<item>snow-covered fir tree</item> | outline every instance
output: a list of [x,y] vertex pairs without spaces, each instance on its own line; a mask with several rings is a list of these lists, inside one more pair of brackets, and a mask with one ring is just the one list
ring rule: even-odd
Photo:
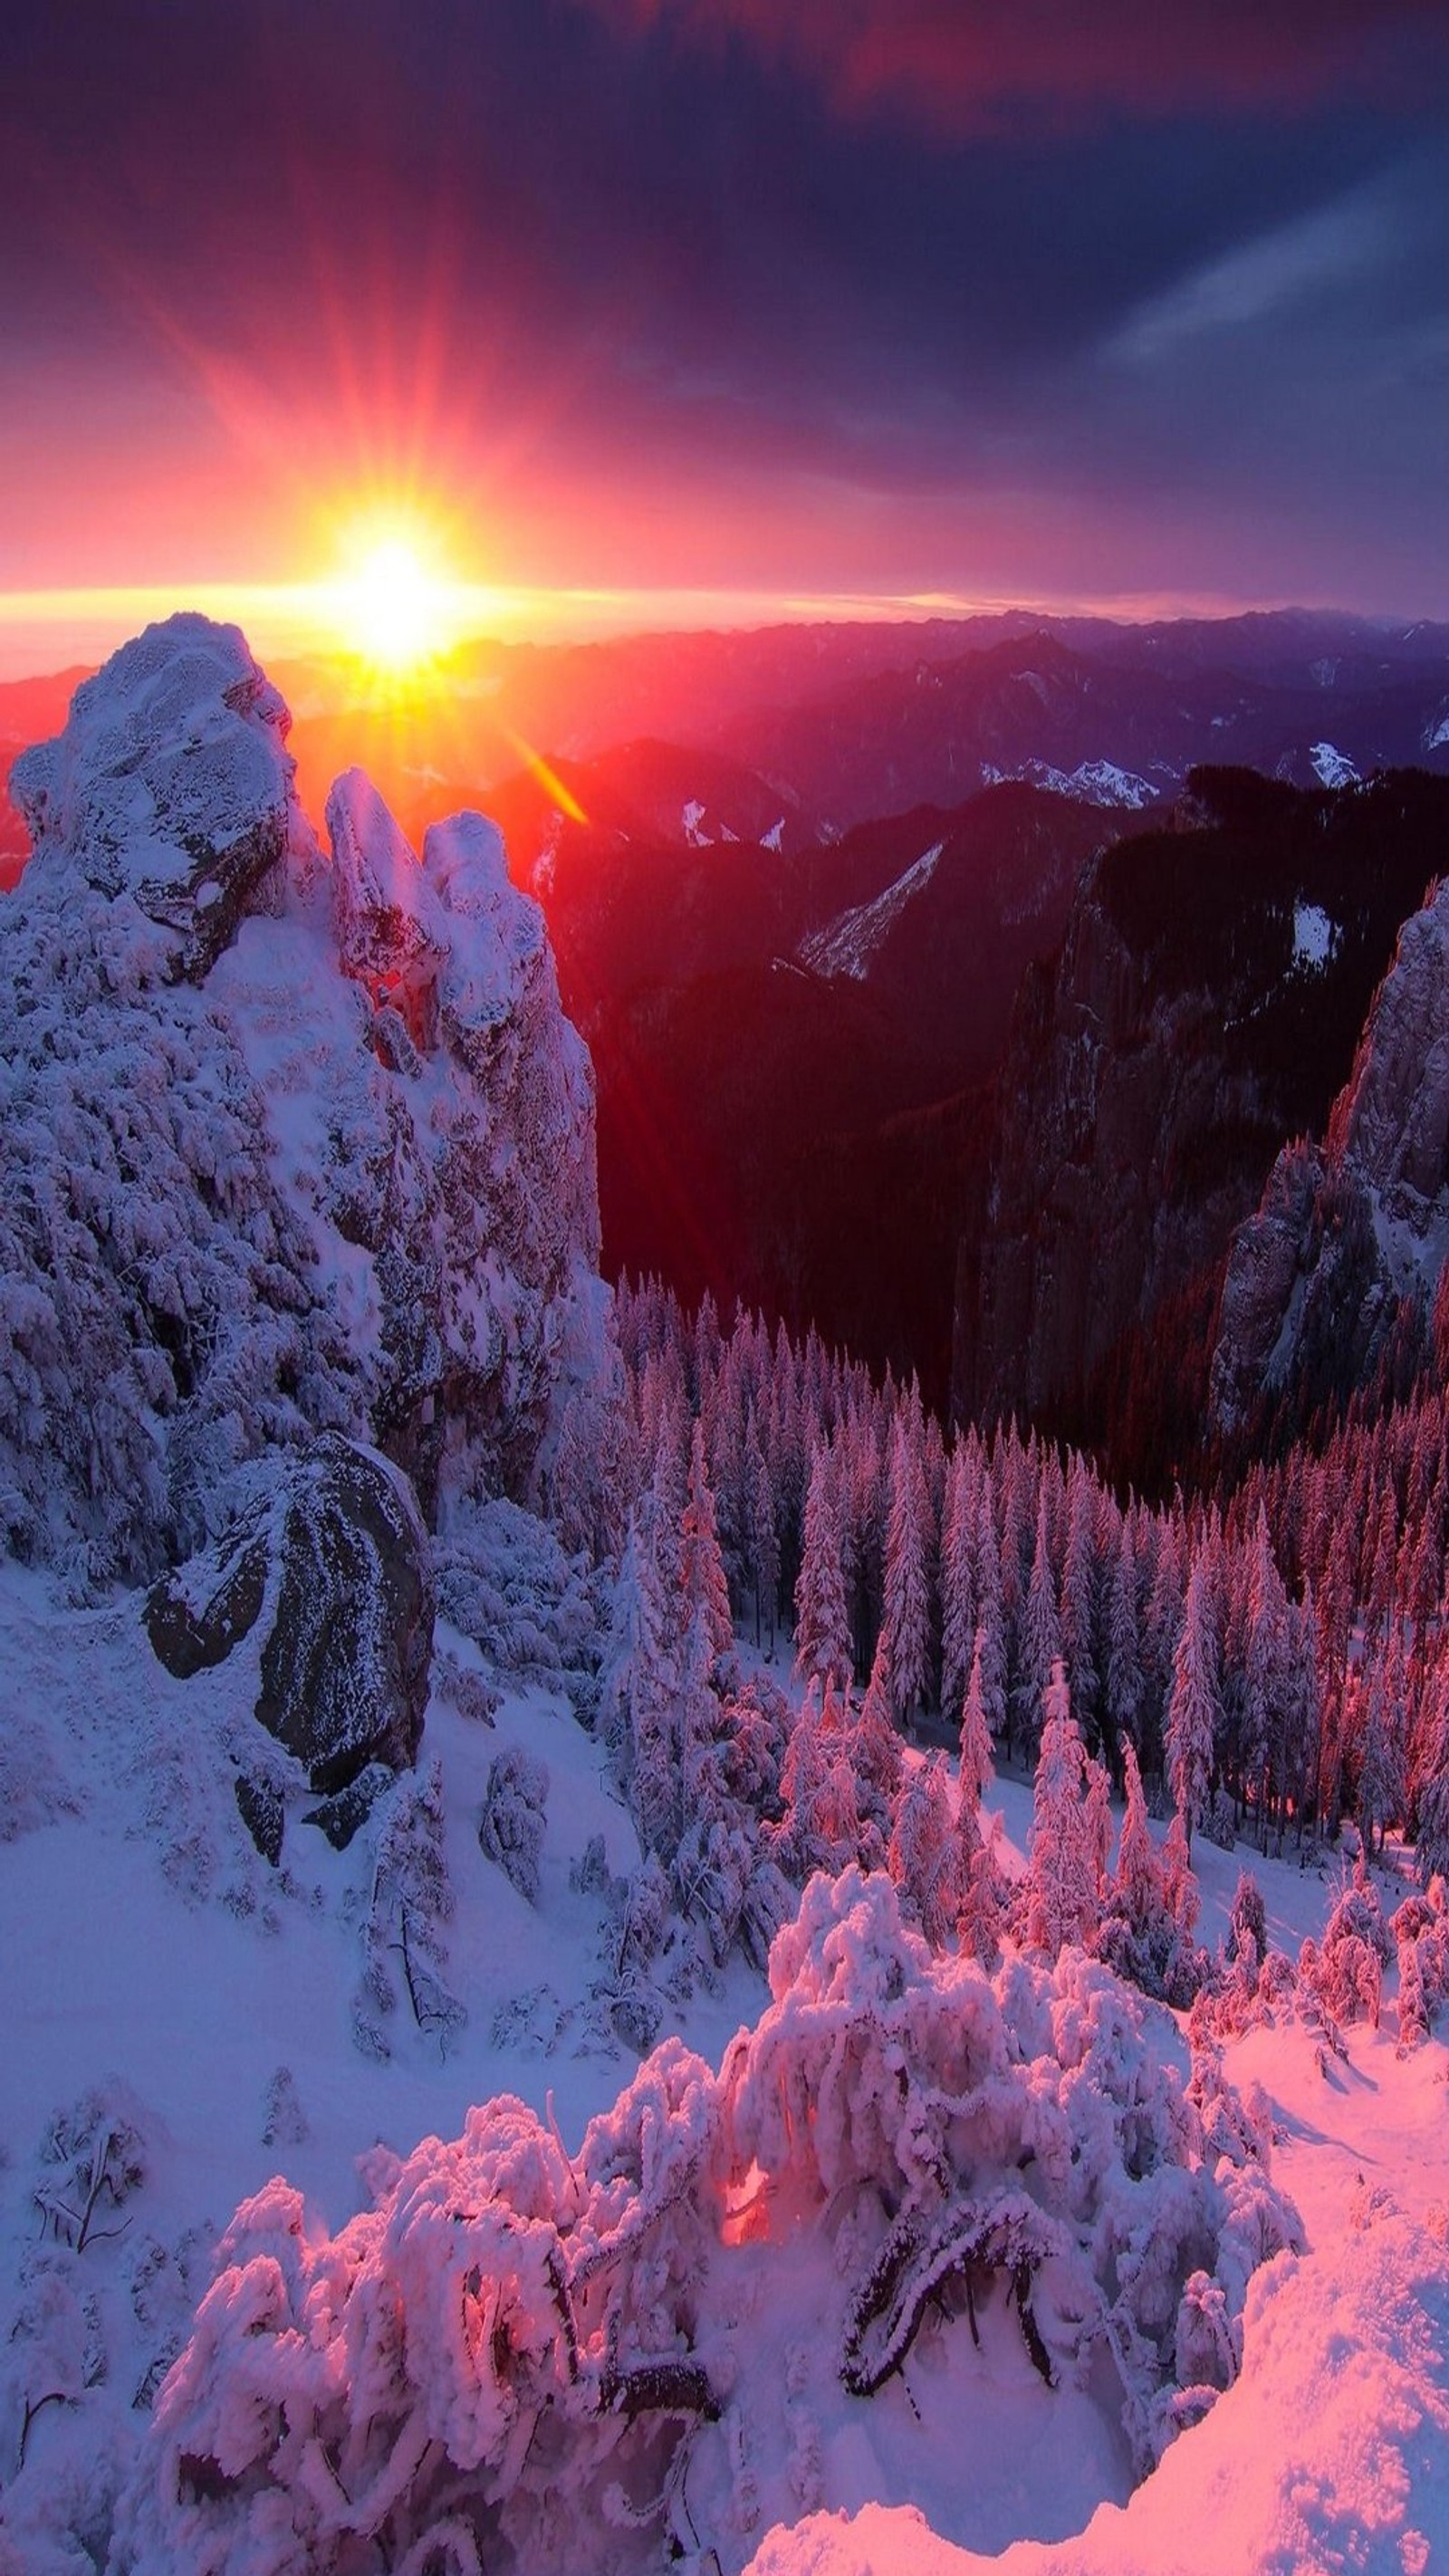
[[686,1616],[700,1615],[708,1642],[712,1672],[731,1658],[734,1641],[728,1588],[720,1546],[715,1501],[707,1467],[702,1423],[697,1417],[692,1430],[687,1494],[680,1520],[680,1577]]
[[893,1700],[902,1717],[928,1704],[932,1691],[931,1586],[932,1515],[920,1434],[913,1412],[899,1419],[891,1454],[889,1505],[886,1525],[882,1633],[886,1640]]
[[1171,1791],[1190,1852],[1192,1829],[1204,1810],[1213,1767],[1219,1710],[1217,1646],[1210,1579],[1203,1559],[1196,1558],[1189,1577],[1182,1628],[1173,1659],[1171,1692],[1166,1717],[1166,1759]]
[[844,1590],[839,1507],[832,1454],[823,1441],[817,1445],[812,1459],[804,1517],[803,1554],[796,1588],[795,1671],[800,1677],[845,1688],[851,1677],[852,1659]]
[[1055,1956],[1065,1943],[1081,1941],[1096,1918],[1095,1864],[1087,1840],[1085,1753],[1073,1713],[1063,1663],[1059,1657],[1053,1664],[1044,1698],[1040,1751],[1035,1774],[1028,1868],[1021,1899],[1022,1934],[1028,1945]]

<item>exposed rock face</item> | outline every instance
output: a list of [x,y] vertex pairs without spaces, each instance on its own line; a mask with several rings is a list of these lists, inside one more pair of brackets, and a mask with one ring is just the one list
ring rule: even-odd
[[[958,1314],[957,1383],[967,1409],[988,1418],[1014,1410],[1032,1419],[1081,1404],[1092,1379],[1127,1332],[1212,1263],[1253,1194],[1279,1133],[1253,1068],[1224,1061],[1222,999],[1205,980],[1167,985],[1118,922],[1099,865],[1085,879],[1056,973],[1038,972],[1025,985],[1003,1078],[975,1313]],[[1230,1134],[1235,1154],[1215,1154],[1215,1141]]]
[[[1338,795],[1310,795],[1238,773],[1198,772],[1173,830],[1117,845],[1085,874],[1057,968],[1026,979],[1001,1083],[979,1272],[964,1258],[956,1322],[956,1398],[961,1411],[989,1416],[1014,1409],[1116,1447],[1115,1464],[1134,1474],[1147,1466],[1121,1437],[1135,1393],[1152,1383],[1144,1418],[1187,1387],[1175,1441],[1196,1437],[1218,1288],[1234,1232],[1253,1211],[1284,1140],[1322,1125],[1395,936],[1395,907],[1413,903],[1449,825],[1449,799],[1440,781],[1396,776]],[[1275,1174],[1274,1198],[1226,1296],[1244,1310],[1234,1338],[1260,1373],[1279,1330],[1316,1181],[1289,1156]],[[1432,1076],[1397,1163],[1396,1225],[1443,1155],[1445,1098]],[[1365,1095],[1360,1120],[1381,1136],[1393,1123],[1391,1107],[1441,1004],[1427,963],[1418,969],[1416,1030],[1405,1029],[1394,1072]],[[1314,1221],[1344,1279],[1360,1277],[1362,1224],[1347,1221],[1340,1192]],[[1151,1464],[1169,1474],[1181,1447],[1172,1445]]]
[[174,933],[173,971],[199,981],[248,911],[281,901],[285,858],[306,853],[312,837],[294,800],[292,761],[285,749],[289,712],[248,651],[239,629],[183,614],[145,631],[77,690],[64,733],[22,755],[11,773],[11,792],[33,839],[32,869],[54,861],[109,898],[129,893],[146,916]]
[[1335,1101],[1322,1145],[1285,1148],[1269,1177],[1259,1209],[1234,1236],[1210,1381],[1215,1415],[1225,1430],[1242,1426],[1260,1397],[1285,1396],[1301,1410],[1353,1390],[1383,1354],[1405,1303],[1425,1313],[1434,1298],[1449,1245],[1449,886],[1440,886],[1401,931],[1393,962],[1372,1004],[1348,1082]]
[[257,1720],[302,1768],[312,1791],[328,1799],[351,1787],[372,1764],[394,1771],[413,1763],[427,1703],[434,1612],[426,1533],[405,1476],[381,1456],[330,1433],[303,1452],[277,1458],[258,1471],[262,1489],[222,1543],[152,1586],[144,1614],[153,1649],[179,1679],[222,1660],[261,1623]]
[[406,1468],[430,1517],[444,1488],[525,1493],[568,1388],[597,1366],[602,1340],[592,1077],[585,1049],[563,1015],[542,915],[508,883],[498,834],[468,815],[430,832],[421,865],[358,772],[340,780],[328,807],[334,850],[328,867],[294,805],[283,709],[233,631],[187,616],[150,630],[85,687],[63,736],[20,764],[37,853],[0,915],[0,1542],[104,1577],[152,1573],[227,1526],[239,1471],[265,1451],[332,1428],[380,1448]]

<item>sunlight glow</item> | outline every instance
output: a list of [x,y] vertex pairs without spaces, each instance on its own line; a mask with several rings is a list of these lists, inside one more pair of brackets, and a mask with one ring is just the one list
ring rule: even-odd
[[432,576],[411,546],[399,538],[381,542],[369,552],[348,588],[348,640],[369,661],[394,670],[407,670],[432,657],[445,641],[448,622],[445,587]]
[[333,643],[387,687],[405,687],[418,682],[475,627],[477,591],[453,571],[466,538],[463,529],[448,524],[440,512],[410,501],[391,503],[376,497],[349,512],[332,508],[323,515],[338,576],[324,588]]

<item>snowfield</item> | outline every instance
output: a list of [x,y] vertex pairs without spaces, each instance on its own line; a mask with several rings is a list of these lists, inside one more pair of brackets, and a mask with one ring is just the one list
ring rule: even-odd
[[[470,1641],[444,1627],[421,1763],[440,1766],[450,1914],[443,1973],[468,2018],[444,2043],[394,2014],[385,2062],[359,2051],[351,2017],[368,1901],[368,1839],[335,1854],[320,1834],[290,1826],[283,1870],[268,1869],[239,1823],[222,1751],[255,1686],[245,1653],[180,1684],[152,1656],[134,1599],[78,1611],[57,1603],[37,1574],[0,1568],[0,1688],[12,1717],[0,1864],[6,2072],[0,2200],[5,2288],[0,2566],[17,2576],[87,2567],[74,2534],[104,2525],[135,2474],[151,2403],[203,2297],[231,2214],[282,2175],[303,2196],[307,2242],[336,2240],[420,2141],[459,2137],[473,2105],[513,2094],[577,2162],[588,2122],[611,2110],[637,2065],[591,1997],[607,1932],[602,1898],[578,1882],[595,1836],[613,1873],[638,1866],[637,1835],[609,1782],[602,1750],[558,1693],[507,1690],[488,1726],[448,1676],[480,1668]],[[1242,2376],[1141,2485],[1100,2355],[1080,2383],[1048,2388],[1001,2293],[983,2296],[977,2346],[960,2311],[928,2314],[900,2367],[866,2400],[843,2387],[836,2346],[863,2216],[837,2207],[829,2250],[784,2183],[767,2225],[747,2197],[708,2260],[722,2424],[700,2428],[673,2510],[675,2530],[700,2536],[696,2566],[766,2576],[1140,2570],[1432,2569],[1449,2541],[1449,2266],[1445,2254],[1446,2051],[1438,2040],[1400,2057],[1388,2001],[1380,2030],[1350,2029],[1343,2063],[1292,2017],[1228,2042],[1225,2071],[1272,2136],[1272,2181],[1303,2213],[1308,2251],[1274,2257],[1248,2286]],[[141,2178],[78,2251],[42,2224],[37,2194],[56,2181],[55,2118],[95,2095],[134,2133]],[[492,1762],[509,1743],[544,1761],[550,1775],[536,1910],[480,1850],[476,1831]],[[1205,1938],[1221,1935],[1243,1857],[1263,1885],[1271,1940],[1291,1947],[1323,1925],[1339,1876],[1198,1846]],[[736,1954],[720,1977],[677,2000],[673,2025],[710,2069],[763,2041],[766,1985]],[[1189,2059],[1180,2018],[1143,2003],[1142,2082],[1185,2081]],[[594,2566],[664,2566],[664,2529],[601,2526]],[[1030,1784],[1005,1778],[987,1796],[1018,1869],[1032,1810]],[[136,2570],[212,2564],[139,2525]],[[497,2563],[565,2571],[582,2564],[578,2533]]]
[[[0,1952],[6,1965],[0,2126],[0,2481],[0,2567],[10,2576],[84,2564],[47,2536],[80,2489],[93,2488],[101,2516],[136,2445],[150,2400],[209,2278],[213,2246],[235,2208],[282,2170],[304,2195],[317,2228],[339,2229],[365,2199],[357,2159],[380,2142],[398,2151],[461,2131],[469,2106],[500,2092],[519,2093],[577,2144],[589,2118],[612,2103],[636,2060],[587,1996],[599,1973],[602,1899],[570,1887],[570,1872],[598,1836],[614,1872],[638,1867],[635,1828],[607,1784],[602,1752],[558,1697],[537,1689],[510,1694],[489,1726],[434,1692],[422,1761],[441,1765],[451,1890],[447,1974],[468,2018],[446,2047],[404,2018],[389,2026],[386,2063],[362,2055],[352,2033],[372,1848],[364,1836],[340,1854],[316,1831],[289,1829],[283,1870],[268,1869],[240,1822],[224,1748],[231,1728],[250,1728],[256,1664],[243,1648],[215,1672],[173,1682],[149,1650],[137,1595],[84,1612],[57,1606],[40,1576],[0,1563],[0,1704],[8,1711],[0,1783]],[[77,2256],[42,2229],[35,2197],[51,2122],[94,2091],[123,2111],[141,2138],[146,2178]],[[477,1832],[490,1765],[514,1741],[548,1764],[549,1793],[537,1910],[480,1851]],[[711,2060],[763,2000],[763,1982],[735,1958],[711,1992],[696,1992],[678,2013],[683,2037]],[[38,2265],[58,2263],[74,2296],[30,2329]],[[437,1645],[455,1669],[478,1670],[472,1643],[440,1625]],[[34,2415],[16,2479],[26,2408],[55,2384],[61,2397]]]

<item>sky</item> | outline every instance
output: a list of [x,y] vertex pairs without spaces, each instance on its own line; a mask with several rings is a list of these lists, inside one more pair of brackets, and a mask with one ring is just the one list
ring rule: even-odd
[[0,644],[40,665],[89,634],[99,592],[144,591],[149,604],[248,598],[266,623],[343,571],[364,527],[405,519],[480,607],[556,590],[596,624],[652,593],[678,616],[711,600],[1196,607],[1299,600],[1390,614],[1449,616],[1449,9],[1436,0],[680,0],[8,0],[0,27]]

